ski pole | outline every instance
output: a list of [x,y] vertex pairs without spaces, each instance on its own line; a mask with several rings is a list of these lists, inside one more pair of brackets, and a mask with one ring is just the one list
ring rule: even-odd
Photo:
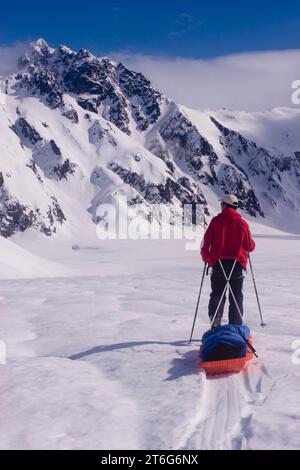
[[255,280],[254,275],[252,264],[250,256],[250,253],[248,253],[248,257],[251,271],[254,287],[256,295],[259,310],[261,322],[261,327],[265,327],[266,325],[263,320],[261,308],[259,298],[257,289]]
[[198,311],[199,304],[202,290],[204,279],[206,269],[207,265],[207,263],[205,263],[203,271],[201,283],[199,293],[196,307],[193,324],[191,333],[190,337],[189,344],[191,343],[194,329],[195,324]]
[[[234,260],[234,263],[230,275],[229,273],[229,277],[227,277],[225,270],[221,261],[221,259],[217,260],[219,261],[224,276],[226,281],[226,284],[225,289],[228,285],[229,290],[234,301],[235,305],[240,317],[240,318],[243,323],[243,316],[241,312],[240,308],[238,304],[229,281],[230,281],[232,273],[233,273],[235,265],[237,260]],[[217,313],[223,298],[222,296],[221,298],[215,314],[211,323],[211,325],[212,325]],[[224,294],[225,296],[225,291]]]

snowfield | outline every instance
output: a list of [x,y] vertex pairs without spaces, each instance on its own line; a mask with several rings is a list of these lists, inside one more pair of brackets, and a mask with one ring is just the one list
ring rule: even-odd
[[224,377],[207,378],[203,372],[196,369],[195,362],[202,334],[208,328],[207,309],[210,279],[206,277],[192,346],[188,344],[203,266],[197,251],[186,251],[184,241],[173,240],[99,241],[89,244],[50,240],[37,235],[24,235],[9,240],[1,239],[0,277],[0,340],[6,344],[6,364],[0,364],[0,449],[300,449],[300,404],[299,399],[300,365],[292,345],[300,336],[299,308],[300,302],[299,280],[300,268],[299,237],[277,234],[256,236],[257,248],[252,257],[266,328],[261,327],[250,271],[245,279],[245,319],[251,330],[259,358],[254,360],[244,372]]

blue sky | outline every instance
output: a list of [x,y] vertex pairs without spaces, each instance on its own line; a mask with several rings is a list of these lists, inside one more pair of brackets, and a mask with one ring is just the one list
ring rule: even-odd
[[238,1],[209,1],[153,0],[149,3],[133,0],[97,1],[79,2],[66,0],[43,2],[34,0],[22,1],[14,0],[14,2],[2,2],[0,24],[0,46],[12,44],[16,41],[25,41],[43,37],[51,45],[56,46],[63,42],[75,50],[84,47],[100,55],[115,51],[124,51],[149,55],[162,55],[201,58],[210,58],[239,52],[292,49],[300,48],[300,2],[288,0],[278,2],[266,0]]

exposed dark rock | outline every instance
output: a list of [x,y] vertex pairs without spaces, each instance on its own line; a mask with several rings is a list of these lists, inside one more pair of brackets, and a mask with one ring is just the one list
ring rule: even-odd
[[73,174],[74,172],[75,165],[70,163],[69,159],[66,159],[62,164],[58,166],[54,166],[53,170],[60,180],[63,178],[67,179],[67,174]]
[[56,231],[56,224],[57,222],[61,224],[66,220],[62,210],[55,197],[51,197],[51,205],[49,205],[48,211],[44,216],[38,207],[34,209],[26,205],[21,203],[13,197],[9,195],[2,182],[0,186],[0,235],[7,238],[20,231],[23,232],[31,227],[38,229],[38,228],[44,233],[48,235]]
[[79,120],[78,114],[74,108],[71,108],[67,109],[61,114],[65,117],[70,120],[74,123],[78,124]]
[[296,151],[295,154],[295,156],[297,160],[299,163],[300,165],[300,151]]
[[120,63],[119,63],[117,67],[119,82],[121,89],[126,96],[131,99],[134,97],[135,101],[132,106],[133,110],[133,114],[137,122],[137,128],[142,131],[147,129],[149,125],[156,122],[161,114],[160,105],[162,101],[162,95],[151,86],[151,82],[147,79],[141,73],[137,73],[129,70]]
[[116,103],[116,104],[110,108],[109,117],[111,122],[115,124],[118,128],[130,136],[131,132],[129,128],[129,118],[126,109],[125,109],[127,105],[123,98]]
[[57,145],[54,140],[50,140],[50,142],[49,142],[52,149],[55,155],[62,157],[60,156],[62,156],[61,151]]
[[68,160],[70,159],[63,160],[62,152],[53,139],[49,140],[51,141],[45,143],[34,150],[32,155],[33,161],[43,172],[47,178],[52,179],[60,180],[63,178],[67,179],[67,174],[73,174],[75,170],[76,165]]
[[54,216],[54,217],[61,225],[66,219],[66,218],[57,200],[54,196],[51,197],[52,203],[52,212]]
[[238,197],[239,201],[239,207],[247,212],[252,216],[256,217],[258,214],[264,217],[264,214],[262,210],[258,200],[247,178],[237,170],[234,166],[228,165],[224,165],[223,172],[224,170],[224,175],[222,179],[219,180],[220,187],[222,191],[226,194],[233,193]]
[[119,164],[112,162],[109,166],[110,169],[119,176],[124,182],[132,187],[148,202],[154,204],[160,203],[161,204],[168,204],[173,202],[174,197],[183,204],[196,203],[207,205],[205,198],[199,186],[194,182],[190,181],[188,182],[188,178],[181,178],[177,181],[167,177],[164,184],[156,184],[146,182],[144,176],[128,170],[120,166]]
[[229,129],[224,126],[213,117],[209,116],[211,120],[220,131],[221,135],[220,142],[224,147],[226,151],[226,156],[232,165],[224,165],[224,177],[219,181],[221,189],[226,193],[233,192],[239,199],[241,208],[248,212],[252,217],[258,214],[264,218],[264,214],[251,181],[251,175],[257,174],[258,170],[256,165],[257,157],[261,158],[264,156],[270,157],[269,153],[264,149],[257,146],[256,143],[245,138],[239,133]]
[[[184,159],[187,165],[187,168],[197,175],[203,184],[210,184],[216,180],[215,167],[218,162],[218,158],[211,144],[201,135],[197,129],[181,112],[177,112],[171,119],[163,124],[160,129],[159,132],[164,141],[168,143],[169,147],[173,152],[174,156],[180,160]],[[205,171],[201,172],[204,165],[204,156],[208,162],[209,174]]]
[[31,95],[44,97],[46,103],[50,108],[54,109],[64,106],[63,93],[58,83],[51,72],[46,69],[34,69],[30,72],[21,75],[21,78],[15,87],[18,86],[21,88],[25,88]]
[[15,124],[11,127],[12,129],[17,135],[20,139],[22,144],[31,147],[42,140],[42,138],[38,132],[27,122],[25,118],[20,117],[16,120]]
[[17,200],[9,195],[5,188],[3,178],[2,176],[2,183],[0,186],[0,235],[6,238],[11,236],[16,231],[24,231],[35,223],[36,217],[32,209],[22,204]]
[[26,166],[30,168],[34,173],[38,180],[42,183],[43,183],[43,181],[37,169],[37,167],[34,161],[31,160],[29,164],[26,164]]
[[78,104],[84,109],[91,112],[97,113],[97,100],[79,98],[77,101]]
[[167,167],[171,174],[174,174],[175,170],[175,167],[173,163],[169,160],[165,161],[165,163]]

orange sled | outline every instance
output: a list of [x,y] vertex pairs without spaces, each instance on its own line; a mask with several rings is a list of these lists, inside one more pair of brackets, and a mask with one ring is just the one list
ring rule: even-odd
[[[199,359],[197,359],[197,367],[204,369],[207,374],[225,374],[229,373],[240,372],[247,364],[253,357],[253,352],[248,347],[248,351],[246,356],[241,358],[228,359],[224,360],[214,361],[202,361]],[[252,345],[252,339],[250,336],[248,342]]]

